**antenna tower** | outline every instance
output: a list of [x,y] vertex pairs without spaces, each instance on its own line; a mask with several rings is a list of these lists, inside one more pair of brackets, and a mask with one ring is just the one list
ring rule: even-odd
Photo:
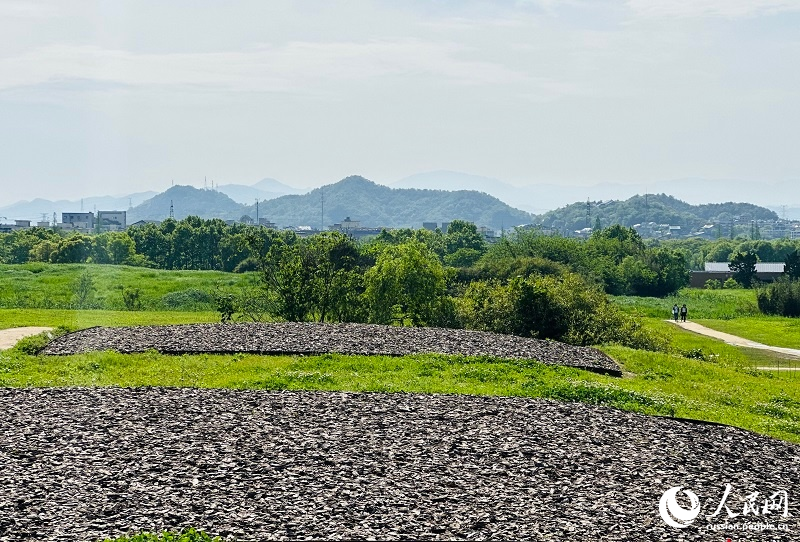
[[259,201],[257,197],[256,199],[256,225],[260,224],[259,223]]
[[321,193],[321,226],[320,231],[324,231],[324,187],[320,187]]
[[170,200],[170,205],[169,218],[174,219],[174,211],[173,200]]
[[589,199],[587,196],[586,213],[586,226],[587,228],[591,227],[591,204]]

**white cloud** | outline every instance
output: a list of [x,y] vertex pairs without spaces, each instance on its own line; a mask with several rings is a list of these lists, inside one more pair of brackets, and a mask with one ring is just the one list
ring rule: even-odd
[[800,11],[800,1],[796,0],[627,0],[627,4],[637,15],[649,17],[669,16],[674,17],[724,17],[729,18],[746,17],[790,11]]
[[204,87],[229,91],[287,91],[305,88],[309,85],[338,81],[359,80],[392,75],[441,76],[459,84],[499,84],[522,80],[524,75],[498,64],[463,59],[470,49],[460,45],[408,39],[396,41],[342,42],[335,43],[295,42],[278,47],[264,46],[245,51],[197,53],[147,54],[89,46],[58,45],[40,48],[15,57],[0,60],[0,89],[33,86],[62,81],[77,80],[118,84],[133,87]]

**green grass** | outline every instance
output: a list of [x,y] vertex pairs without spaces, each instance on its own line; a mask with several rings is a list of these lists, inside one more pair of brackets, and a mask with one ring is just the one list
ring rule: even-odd
[[668,319],[672,317],[671,309],[674,304],[680,306],[685,303],[688,309],[688,315],[690,319],[714,319],[727,320],[743,317],[755,317],[761,314],[758,308],[755,290],[736,289],[730,290],[711,290],[684,288],[674,295],[661,298],[648,297],[620,296],[613,297],[614,302],[627,312],[655,318]]
[[710,320],[702,319],[697,322],[712,329],[739,336],[768,345],[789,348],[800,349],[800,319],[770,316],[739,318],[731,320]]
[[125,535],[112,539],[107,538],[102,542],[222,542],[221,537],[214,537],[202,531],[198,531],[193,528],[188,528],[178,532],[172,531],[164,531],[160,533],[142,532],[129,535]]
[[200,323],[211,323],[220,321],[220,316],[218,312],[172,311],[139,311],[71,310],[24,309],[0,309],[0,329],[29,326],[62,327],[71,330],[81,329],[96,326],[164,325],[169,324]]
[[323,390],[373,392],[412,392],[537,397],[605,405],[642,413],[693,418],[729,424],[800,443],[800,378],[797,374],[759,371],[752,368],[765,363],[766,353],[741,349],[676,328],[656,318],[644,319],[645,324],[670,334],[676,351],[702,359],[694,359],[675,354],[646,352],[615,346],[601,348],[622,365],[625,377],[616,378],[564,367],[542,365],[534,362],[480,357],[429,355],[396,357],[327,355],[311,356],[209,355],[168,356],[154,352],[132,355],[104,352],[62,357],[33,356],[26,353],[38,339],[31,338],[10,351],[0,353],[0,386],[173,386],[281,390]]
[[82,272],[88,272],[94,285],[92,294],[88,301],[88,307],[109,310],[122,310],[126,308],[122,294],[123,290],[138,288],[143,310],[215,310],[209,295],[218,288],[227,289],[246,287],[256,278],[254,274],[237,274],[214,271],[171,271],[124,266],[81,264],[55,264],[31,263],[15,265],[0,265],[0,308],[13,308],[69,309],[75,306],[74,286]]

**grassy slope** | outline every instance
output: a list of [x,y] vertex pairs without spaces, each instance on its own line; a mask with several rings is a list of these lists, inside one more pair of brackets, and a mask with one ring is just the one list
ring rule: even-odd
[[762,316],[760,317],[748,317],[729,320],[713,320],[701,319],[696,322],[713,329],[739,336],[768,345],[775,346],[800,349],[800,319],[793,319],[781,317],[774,317]]
[[108,352],[62,357],[38,357],[24,353],[35,342],[35,338],[0,356],[0,386],[173,386],[442,393],[542,397],[602,404],[644,413],[688,417],[730,424],[800,443],[800,374],[756,371],[751,366],[763,364],[763,352],[743,350],[672,327],[658,319],[646,319],[647,325],[661,328],[672,335],[675,346],[685,351],[702,351],[707,361],[660,353],[650,353],[614,346],[602,348],[621,363],[627,375],[620,379],[568,368],[544,366],[536,363],[473,357],[425,355],[400,357],[323,355],[315,356],[196,355],[170,357],[153,352],[137,355],[122,355]]
[[124,266],[80,264],[51,264],[33,263],[18,265],[0,265],[0,307],[69,308],[73,300],[73,286],[82,272],[89,271],[94,284],[93,306],[104,309],[119,310],[124,309],[122,289],[139,288],[144,308],[155,310],[167,308],[161,303],[166,294],[193,289],[212,293],[216,287],[229,288],[246,284],[253,278],[251,274],[236,274],[213,271],[170,271]]
[[220,316],[218,312],[205,311],[201,312],[183,311],[125,311],[81,310],[15,309],[0,309],[0,329],[5,329],[13,327],[33,326],[63,327],[69,330],[81,329],[96,326],[158,325],[190,323],[208,323],[220,321]]

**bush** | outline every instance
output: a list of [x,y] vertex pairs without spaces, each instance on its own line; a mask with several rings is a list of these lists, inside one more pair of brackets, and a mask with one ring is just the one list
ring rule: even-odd
[[112,539],[105,538],[102,542],[220,542],[223,540],[219,537],[213,537],[202,531],[198,531],[192,527],[178,532],[165,531],[159,534],[147,532],[143,532],[131,535],[125,535]]
[[473,282],[455,302],[460,321],[466,328],[545,339],[552,339],[582,346],[613,343],[639,349],[665,351],[670,347],[666,338],[646,328],[634,317],[625,314],[609,302],[604,293],[588,285],[577,275],[567,274],[562,277],[531,276],[526,278],[514,278],[506,282]]
[[235,273],[241,273],[259,271],[260,267],[259,261],[255,258],[249,257],[237,264],[233,271]]
[[722,289],[722,283],[720,280],[716,279],[710,279],[705,282],[704,287],[705,289],[712,290],[717,290]]
[[142,306],[141,297],[141,292],[139,288],[124,288],[122,291],[123,302],[127,310],[134,311],[141,310]]
[[759,290],[757,294],[758,307],[764,314],[777,315],[789,317],[800,317],[800,280],[793,280],[785,278],[781,278],[772,284]]
[[183,290],[168,293],[162,296],[161,301],[162,306],[169,310],[183,310],[187,311],[204,310],[214,310],[214,298],[210,293],[194,288],[189,289]]
[[742,288],[741,284],[738,282],[733,278],[728,278],[723,284],[723,288],[726,289],[738,289]]

